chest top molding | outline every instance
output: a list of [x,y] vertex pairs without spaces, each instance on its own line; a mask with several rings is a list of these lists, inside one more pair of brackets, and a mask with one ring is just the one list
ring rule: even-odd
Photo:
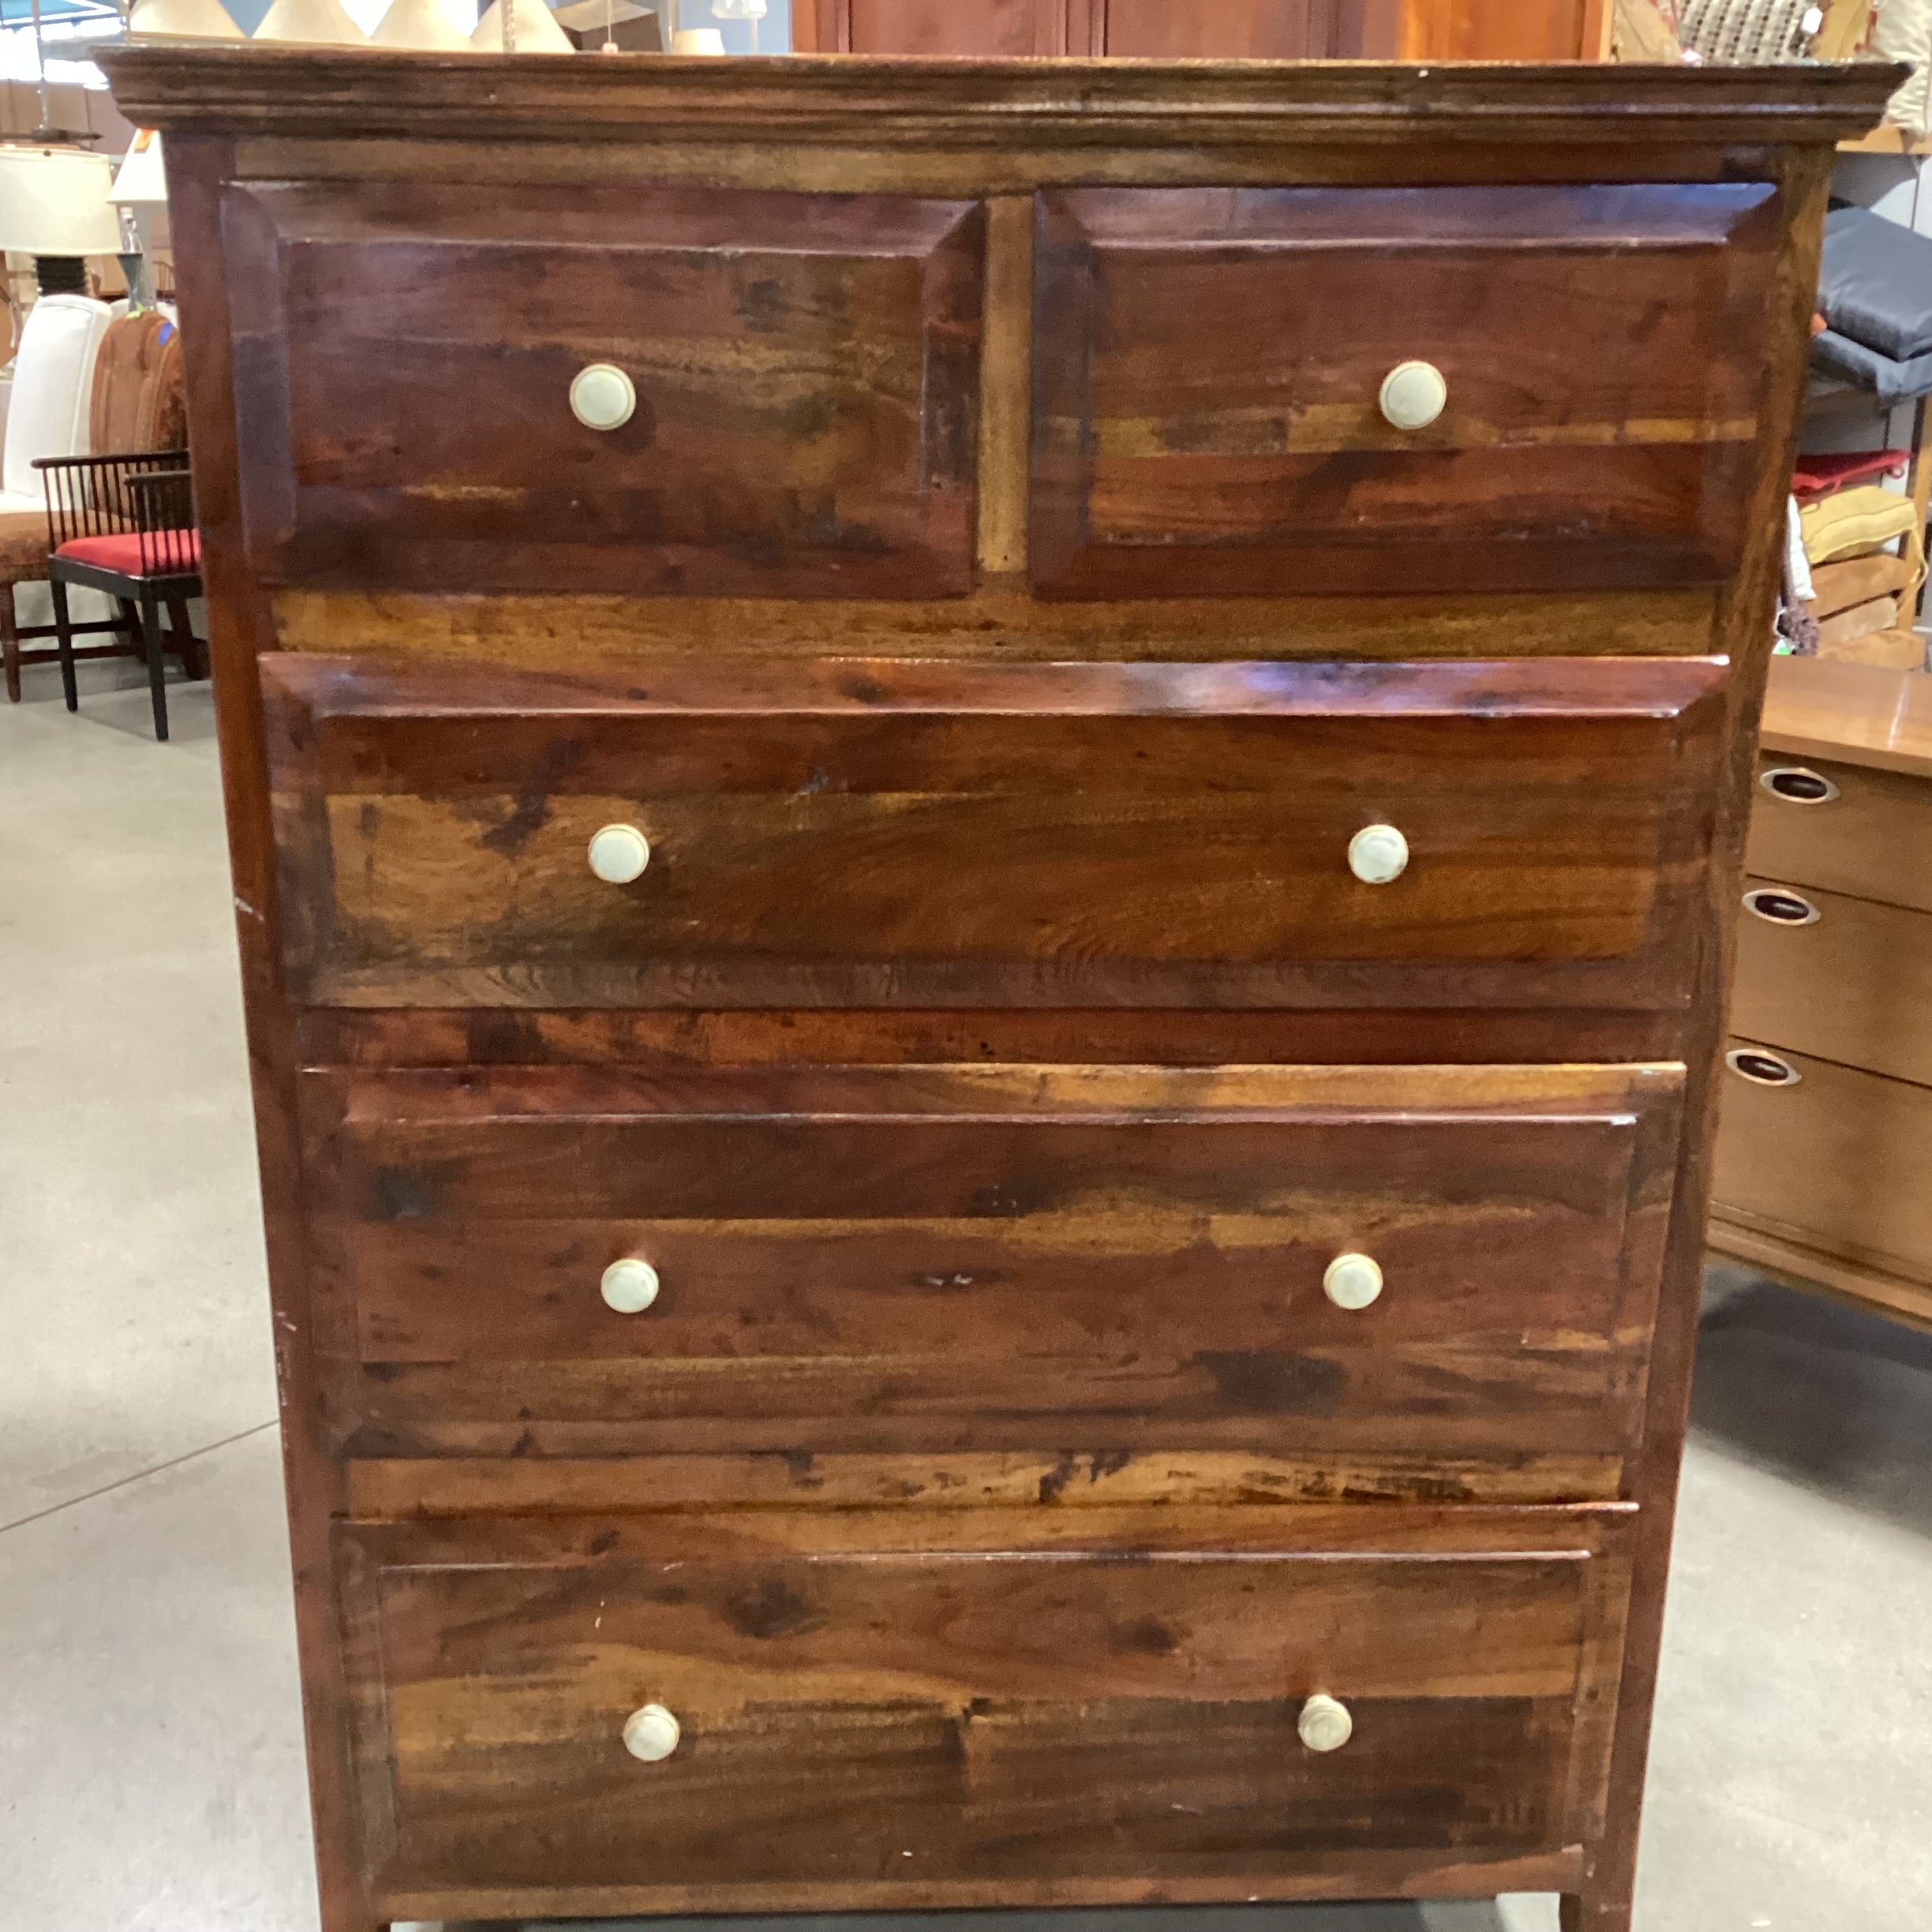
[[1879,63],[1685,69],[1592,64],[1398,66],[1361,62],[1176,62],[1100,59],[939,60],[814,56],[710,59],[628,54],[590,58],[147,44],[101,50],[118,109],[139,125],[219,134],[588,141],[743,141],[834,145],[1067,148],[1351,141],[1827,144],[1869,132],[1906,69]]

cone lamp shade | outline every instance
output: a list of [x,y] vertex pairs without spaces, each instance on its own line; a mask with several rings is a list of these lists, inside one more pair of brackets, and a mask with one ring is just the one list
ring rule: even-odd
[[[514,0],[515,52],[573,54],[578,51],[541,0]],[[474,50],[490,54],[503,51],[502,0],[492,0],[470,39]]]
[[241,40],[247,37],[219,0],[137,0],[127,25],[130,39],[161,38]]
[[256,41],[311,45],[367,46],[369,39],[338,0],[275,0],[253,36]]
[[114,255],[121,247],[119,222],[108,198],[114,170],[110,158],[69,148],[0,148],[0,249],[47,258]]
[[455,24],[440,0],[394,0],[369,37],[373,45],[390,48],[442,51],[471,51],[470,39]]
[[117,206],[161,205],[166,203],[167,194],[159,134],[152,130],[138,129],[114,177],[107,199]]

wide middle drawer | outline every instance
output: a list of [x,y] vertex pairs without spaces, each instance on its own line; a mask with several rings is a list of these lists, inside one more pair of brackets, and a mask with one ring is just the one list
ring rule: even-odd
[[[1507,1466],[1512,1494],[1615,1492],[1618,1458],[1635,1434],[1672,1185],[1682,1069],[1658,1066],[1188,1069],[944,1066],[652,1073],[620,1069],[451,1070],[305,1076],[314,1247],[345,1320],[343,1402],[365,1454],[927,1455],[1034,1451],[1107,1458],[1185,1450],[1335,1458],[1395,1489],[1425,1451],[1448,1459],[1481,1494],[1485,1468]],[[1575,1458],[1605,1465],[1593,1485],[1578,1481]]]
[[[1720,661],[1593,660],[1498,663],[957,665],[822,661],[530,676],[282,654],[264,660],[287,980],[298,1003],[359,1006],[1475,1005],[1683,1009],[1702,925],[1697,900],[1722,721]],[[591,841],[613,826],[642,871],[620,883],[593,872]]]

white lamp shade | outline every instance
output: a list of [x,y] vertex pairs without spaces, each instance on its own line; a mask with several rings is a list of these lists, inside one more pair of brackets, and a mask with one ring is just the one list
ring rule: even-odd
[[458,27],[440,0],[394,0],[370,36],[372,44],[390,48],[446,51],[469,51],[472,45],[468,36]]
[[129,38],[163,37],[240,40],[247,38],[219,0],[136,0],[128,24]]
[[152,130],[137,130],[113,181],[108,199],[117,206],[164,204],[167,196],[160,136]]
[[114,255],[121,246],[119,223],[108,199],[114,164],[109,157],[73,150],[0,147],[0,249],[39,256]]
[[[515,52],[573,54],[578,51],[541,0],[514,0]],[[486,53],[503,51],[502,0],[492,0],[470,39],[474,50]]]
[[672,52],[680,55],[722,56],[726,52],[721,30],[715,28],[678,29],[673,35]]
[[369,39],[338,0],[275,0],[255,32],[255,40],[297,44],[365,46]]
[[766,17],[768,10],[767,0],[713,0],[712,12],[718,18],[756,21]]

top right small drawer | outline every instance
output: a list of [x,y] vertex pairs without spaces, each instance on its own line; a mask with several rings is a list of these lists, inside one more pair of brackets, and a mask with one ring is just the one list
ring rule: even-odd
[[1932,914],[1932,781],[1911,774],[1773,751],[1760,752],[1746,863],[1747,872],[1778,884],[1811,887]]
[[1060,597],[1603,588],[1712,582],[1734,571],[1750,513],[1778,230],[1776,189],[1763,182],[1728,184],[1050,190],[1036,202],[1031,570],[1036,592]]

